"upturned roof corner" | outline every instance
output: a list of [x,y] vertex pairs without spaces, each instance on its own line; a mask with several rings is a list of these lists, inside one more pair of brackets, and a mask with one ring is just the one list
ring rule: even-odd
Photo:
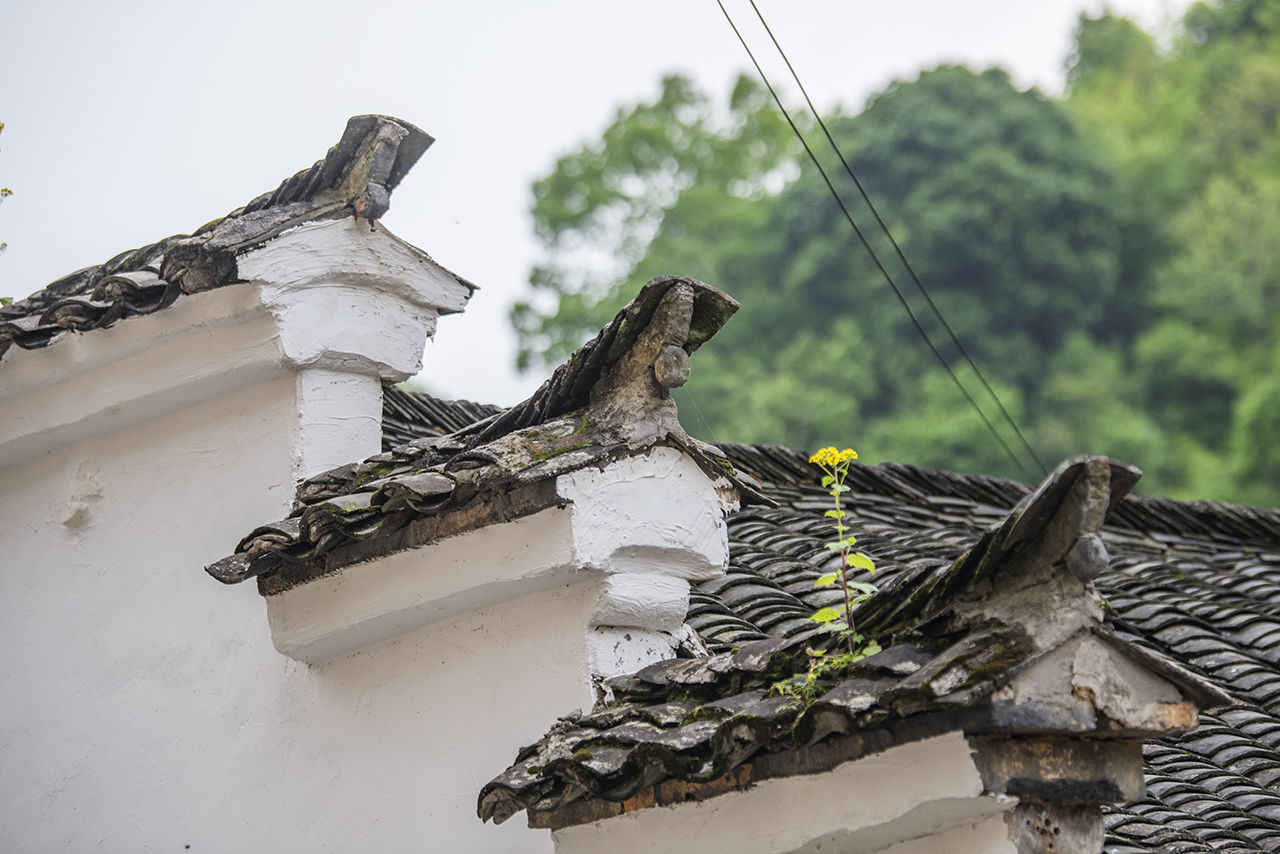
[[227,584],[257,576],[261,593],[271,595],[354,563],[490,524],[531,514],[563,501],[549,485],[562,474],[643,453],[661,443],[689,455],[708,476],[742,499],[761,499],[750,478],[739,474],[720,451],[687,435],[680,426],[669,390],[682,384],[689,375],[689,355],[714,335],[739,306],[731,297],[705,283],[681,277],[664,277],[648,282],[602,331],[577,351],[527,400],[448,435],[413,441],[366,460],[314,476],[299,485],[297,505],[290,518],[259,527],[241,540],[233,554],[207,567],[208,574]]
[[[1093,580],[1109,562],[1101,527],[1139,478],[1139,470],[1104,456],[1069,459],[951,562],[917,561],[902,568],[855,612],[859,633],[880,639],[885,649],[850,666],[811,703],[801,704],[772,690],[779,681],[807,671],[811,647],[829,644],[815,629],[750,643],[700,659],[665,661],[606,683],[611,698],[588,715],[565,718],[479,793],[478,815],[498,822],[525,808],[532,826],[557,828],[585,823],[665,801],[667,789],[679,790],[672,803],[712,797],[772,778],[823,770],[897,745],[956,730],[979,739],[1024,739],[985,776],[991,793],[1063,800],[1094,803],[1137,797],[1141,784],[1141,752],[1126,748],[1138,739],[1182,733],[1195,726],[1197,709],[1227,705],[1233,699],[1215,685],[1113,627]],[[1095,762],[1050,768],[1046,780],[1028,780],[1045,739],[1062,741],[1064,753]],[[1092,789],[1072,775],[1096,771],[1111,781]],[[1088,747],[1093,738],[1116,746]]]
[[[110,327],[122,319],[164,310],[182,296],[239,282],[237,260],[241,255],[304,223],[348,217],[374,221],[389,210],[390,194],[433,141],[432,137],[408,122],[386,116],[364,115],[350,118],[338,143],[320,160],[235,211],[202,226],[190,235],[178,234],[121,254],[102,264],[77,271],[12,304],[0,307],[0,357],[13,345],[23,349],[43,348],[65,333]],[[473,291],[475,286],[449,273],[461,285]]]
[[[690,373],[688,356],[718,332],[740,305],[724,292],[697,280],[667,275],[648,282],[600,333],[577,350],[531,397],[478,428],[472,441],[478,443],[586,407],[603,423],[626,432],[663,429],[685,435],[675,418],[675,405],[669,401],[669,389],[683,385]],[[646,425],[628,424],[637,420]]]

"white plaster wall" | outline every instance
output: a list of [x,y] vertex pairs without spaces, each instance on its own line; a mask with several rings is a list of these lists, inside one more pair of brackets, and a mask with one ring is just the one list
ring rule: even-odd
[[244,666],[265,635],[259,606],[242,591],[219,590],[200,570],[201,562],[229,549],[248,527],[287,508],[292,467],[288,431],[294,399],[292,377],[281,379],[93,441],[67,447],[0,474],[0,519],[4,520],[0,575],[0,693],[6,698],[0,709],[0,830],[7,850],[144,850],[142,843],[170,848],[177,828],[194,817],[226,776],[220,753],[234,751],[225,732],[254,683]]
[[262,601],[251,583],[228,589],[206,576],[201,566],[229,552],[244,532],[287,511],[292,493],[297,389],[291,374],[97,440],[75,444],[0,472],[0,845],[5,852],[94,851],[293,852],[390,850],[493,852],[549,852],[549,834],[512,821],[498,828],[478,823],[473,810],[478,788],[512,759],[516,748],[537,738],[555,716],[588,701],[583,632],[562,631],[567,618],[585,626],[599,591],[593,583],[552,590],[437,625],[321,666],[287,660],[273,648]]
[[163,311],[125,319],[112,327],[85,334],[64,334],[51,346],[32,351],[10,348],[0,360],[0,467],[12,466],[48,454],[48,449],[127,429],[208,400],[279,377],[282,358],[278,325],[262,304],[257,286],[235,285],[183,297]]
[[[621,854],[670,854],[677,851],[696,851],[705,854],[817,854],[822,851],[849,854],[888,851],[900,854],[898,846],[912,840],[925,844],[921,837],[947,839],[951,834],[1000,816],[1012,803],[983,796],[983,786],[966,739],[958,732],[900,746],[842,765],[827,773],[766,780],[745,791],[729,793],[709,800],[640,810],[597,822],[555,831],[556,854],[593,854],[606,851]],[[1002,848],[963,847],[967,830],[938,851],[972,854],[1006,851]],[[901,849],[901,854],[936,850],[930,847]],[[985,826],[977,838],[984,838],[990,829]]]
[[517,820],[498,827],[481,824],[475,814],[476,796],[485,782],[512,761],[519,746],[535,741],[558,715],[591,702],[580,633],[564,632],[565,622],[584,620],[598,591],[590,583],[536,594],[437,625],[320,666],[287,661],[270,697],[260,704],[261,718],[243,720],[245,765],[266,765],[258,791],[226,793],[218,811],[261,811],[257,826],[237,833],[238,850],[354,852],[392,850],[458,852],[551,852],[550,833],[530,830]]
[[379,380],[373,375],[312,367],[302,370],[296,375],[299,434],[300,438],[296,454],[296,477],[301,480],[348,463],[375,455],[381,451],[381,433],[383,394]]
[[[575,549],[580,563],[612,573],[667,575],[697,582],[723,574],[728,558],[726,508],[713,483],[691,458],[674,448],[656,447],[642,455],[618,460],[602,470],[591,466],[565,474],[556,485],[560,495],[571,502],[575,525]],[[677,621],[683,621],[684,613],[681,608]]]
[[[447,538],[423,547],[397,552],[374,560],[345,567],[342,571],[275,594],[267,600],[267,616],[277,650],[302,662],[321,663],[414,630],[522,595],[565,586],[586,579],[572,559],[572,534],[566,509],[553,507],[525,517]],[[575,629],[566,621],[564,631]]]
[[[902,843],[883,850],[877,854],[1017,854],[1016,845],[1010,840],[1010,831],[1005,815],[997,815],[976,824],[953,829],[947,832]],[[837,854],[838,849],[832,849],[830,854]]]

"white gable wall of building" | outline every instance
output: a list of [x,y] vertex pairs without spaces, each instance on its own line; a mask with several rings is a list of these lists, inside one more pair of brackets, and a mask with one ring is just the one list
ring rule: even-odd
[[287,427],[293,415],[292,385],[281,379],[98,440],[75,445],[5,472],[0,490],[0,512],[8,533],[0,593],[12,608],[3,626],[4,704],[0,704],[0,812],[6,851],[60,850],[348,851],[369,850],[550,851],[549,835],[514,823],[495,830],[476,821],[473,808],[483,775],[540,735],[549,719],[589,700],[584,633],[563,631],[568,619],[585,626],[598,592],[589,584],[549,591],[459,618],[327,664],[307,667],[274,650],[261,598],[250,588],[223,589],[200,570],[254,524],[288,508],[292,468]]
[[304,277],[272,281],[267,249],[240,270],[256,281],[182,297],[169,309],[82,335],[67,334],[45,349],[9,353],[0,370],[0,518],[4,523],[0,594],[7,607],[0,654],[0,836],[6,851],[94,850],[313,851],[389,850],[550,851],[549,832],[484,826],[475,819],[475,799],[484,774],[540,735],[548,719],[591,700],[586,632],[601,582],[565,583],[464,614],[318,666],[292,661],[274,648],[262,598],[250,587],[226,589],[201,571],[259,523],[289,514],[296,477],[378,452],[381,380],[413,373],[438,311],[458,311],[467,289],[449,285],[425,256],[382,231],[337,220],[304,233],[310,241],[330,234],[343,266],[331,273],[303,264]]
[[[691,581],[720,573],[727,558],[722,497],[695,464],[669,448],[565,478],[559,489],[571,506],[400,553],[271,598],[359,595],[385,599],[399,630],[369,633],[307,664],[281,655],[261,597],[249,587],[225,589],[200,570],[264,520],[288,515],[296,476],[376,452],[380,363],[371,358],[331,359],[365,337],[386,348],[373,312],[365,329],[322,321],[343,311],[331,298],[357,291],[319,287],[316,304],[299,311],[306,289],[290,290],[293,309],[274,311],[259,285],[246,284],[186,297],[169,310],[15,356],[6,393],[23,418],[0,434],[0,517],[7,521],[0,591],[15,617],[3,623],[3,688],[15,701],[0,705],[0,820],[7,850],[351,851],[396,848],[477,852],[551,852],[552,834],[513,821],[497,828],[476,821],[475,799],[488,774],[542,734],[549,720],[593,702],[591,672],[624,673],[671,654]],[[301,316],[312,320],[291,330],[339,330],[333,344],[288,342],[281,325]],[[565,554],[558,557],[518,531],[557,520]],[[610,850],[640,852],[624,820],[608,828]],[[362,584],[389,572],[427,597],[407,611],[406,587]],[[744,823],[707,821],[735,803],[731,795],[700,811],[711,833]],[[796,840],[815,839],[826,828],[812,811]],[[977,814],[944,829],[965,839]],[[665,822],[666,809],[634,820]],[[290,350],[318,353],[315,359],[288,358]],[[340,601],[334,613],[345,618],[355,612]],[[874,775],[879,790],[896,784]]]
[[[288,517],[297,480],[379,451],[382,382],[412,375],[440,314],[460,311],[473,289],[414,248],[363,220],[309,223],[239,257],[240,283],[185,296],[166,310],[13,355],[0,366],[0,595],[9,607],[0,636],[0,840],[6,850],[360,851],[393,849],[562,854],[698,851],[752,854],[1013,852],[1015,824],[1031,814],[978,772],[969,743],[960,732],[900,745],[817,774],[767,779],[709,800],[651,809],[624,804],[618,817],[549,831],[477,822],[476,796],[488,777],[566,711],[590,707],[598,677],[627,673],[672,656],[692,631],[684,624],[691,584],[723,574],[729,558],[724,514],[737,506],[733,484],[709,477],[689,445],[630,444],[632,454],[557,475],[555,498],[539,512],[356,564],[315,563],[318,574],[263,599],[249,588],[221,588],[202,571],[264,520]],[[1137,669],[1091,639],[1044,661],[1046,669],[1070,659],[1094,697],[1104,682],[1135,686]],[[1138,700],[1116,707],[1135,728],[1182,696],[1154,678]],[[1035,681],[1011,686],[1048,703],[1058,695]],[[1140,788],[1140,756],[1134,746],[1128,767]],[[632,367],[648,389],[652,362]]]

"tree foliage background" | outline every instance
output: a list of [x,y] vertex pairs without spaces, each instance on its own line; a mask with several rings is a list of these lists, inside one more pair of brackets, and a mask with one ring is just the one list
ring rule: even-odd
[[[1003,71],[942,67],[890,86],[857,114],[826,116],[833,133],[933,298],[1046,464],[1082,452],[1108,453],[1144,467],[1148,492],[1280,505],[1280,0],[1214,0],[1192,6],[1166,45],[1125,18],[1080,18],[1063,98],[1015,89]],[[712,346],[700,351],[679,406],[690,432],[723,441],[780,442],[807,449],[829,441],[858,445],[867,460],[889,459],[1020,477],[915,333],[910,320],[850,230],[766,92],[749,78],[741,77],[727,104],[715,104],[684,77],[671,76],[653,101],[622,109],[600,139],[566,155],[534,187],[534,219],[546,261],[530,273],[535,297],[512,310],[523,366],[556,364],[594,332],[651,276],[676,272],[710,281],[737,297],[744,307]],[[846,202],[947,359],[981,402],[976,382],[904,272],[850,186]]]

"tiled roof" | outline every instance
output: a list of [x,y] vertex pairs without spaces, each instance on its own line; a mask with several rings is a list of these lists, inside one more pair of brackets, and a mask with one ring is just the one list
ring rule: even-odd
[[[399,390],[387,389],[384,402],[390,436],[420,418],[422,436],[372,458],[314,476],[299,485],[294,512],[286,519],[259,527],[241,540],[234,553],[207,568],[216,579],[231,584],[256,575],[263,594],[276,593],[356,561],[410,547],[466,529],[535,512],[559,502],[553,482],[561,474],[666,443],[682,449],[714,476],[732,479],[732,468],[716,448],[692,440],[680,428],[666,388],[681,383],[688,370],[688,354],[710,338],[737,308],[737,303],[716,289],[691,279],[665,277],[653,280],[597,336],[581,348],[527,400],[509,410],[430,401]],[[443,436],[443,430],[487,412],[481,420]],[[743,492],[751,493],[747,482],[736,483]]]
[[394,385],[386,385],[383,390],[382,427],[382,451],[387,452],[418,439],[441,437],[468,427],[476,422],[504,411],[504,407],[459,400],[440,400],[428,394],[411,392]]
[[[1102,534],[1112,561],[1095,583],[1112,609],[1110,624],[1125,638],[1171,658],[1232,694],[1237,703],[1202,715],[1199,727],[1184,736],[1151,742],[1146,749],[1147,800],[1107,808],[1108,851],[1181,852],[1218,850],[1269,851],[1280,849],[1280,628],[1280,512],[1246,507],[1129,496],[1114,509]],[[934,560],[953,558],[1026,494],[1027,487],[1013,482],[892,464],[854,469],[852,519],[860,544],[885,570],[931,552]],[[802,456],[781,448],[725,447],[734,463],[757,476],[781,506],[775,510],[752,509],[730,520],[731,572],[797,595],[789,617],[803,619],[810,611],[804,583],[817,573],[787,561],[805,562],[824,532],[825,496]],[[723,579],[702,584],[688,617],[715,650],[750,638],[794,631],[792,625],[762,620],[726,601],[734,584]],[[743,621],[736,639],[729,624],[711,625],[726,609]],[[783,568],[789,566],[797,576],[789,580]]]
[[238,282],[236,257],[301,223],[356,215],[375,220],[388,210],[390,194],[434,139],[409,123],[385,116],[369,115],[350,118],[339,142],[321,160],[226,216],[203,225],[191,235],[175,235],[135,250],[123,252],[103,264],[72,273],[22,300],[0,307],[0,357],[13,345],[27,350],[46,346],[62,334],[107,327],[126,317],[149,314],[167,307],[183,295]]
[[[613,682],[614,699],[587,716],[566,718],[543,741],[521,753],[516,767],[484,789],[496,816],[521,805],[510,794],[550,782],[538,795],[554,798],[565,793],[620,799],[645,789],[657,801],[689,797],[679,781],[704,777],[711,757],[719,774],[750,756],[755,777],[803,771],[794,739],[886,720],[916,702],[923,722],[936,695],[921,705],[922,669],[969,656],[970,664],[991,659],[978,680],[948,687],[969,699],[984,696],[1006,662],[976,641],[992,636],[978,626],[938,654],[945,635],[924,623],[908,641],[875,658],[800,716],[762,689],[803,664],[812,611],[833,594],[812,585],[828,560],[827,495],[803,455],[779,447],[726,445],[721,447],[739,470],[755,477],[778,507],[751,506],[729,519],[731,562],[727,575],[696,586],[687,616],[714,658],[672,661]],[[1143,801],[1105,808],[1108,852],[1274,851],[1280,845],[1280,512],[1258,508],[1129,496],[1113,508],[1103,532],[1111,564],[1095,582],[1110,606],[1106,632],[1228,692],[1234,702],[1201,715],[1198,727],[1184,735],[1150,742],[1145,749],[1147,796]],[[861,546],[876,559],[881,592],[923,590],[915,609],[938,603],[938,588],[918,581],[937,578],[1030,492],[1012,481],[892,464],[854,468],[851,518]],[[927,727],[908,727],[904,715],[897,725],[865,729],[864,753],[928,733]],[[1005,637],[1006,648],[1015,651],[1019,638]],[[528,763],[538,753],[552,761]],[[887,596],[900,604],[913,597]]]

